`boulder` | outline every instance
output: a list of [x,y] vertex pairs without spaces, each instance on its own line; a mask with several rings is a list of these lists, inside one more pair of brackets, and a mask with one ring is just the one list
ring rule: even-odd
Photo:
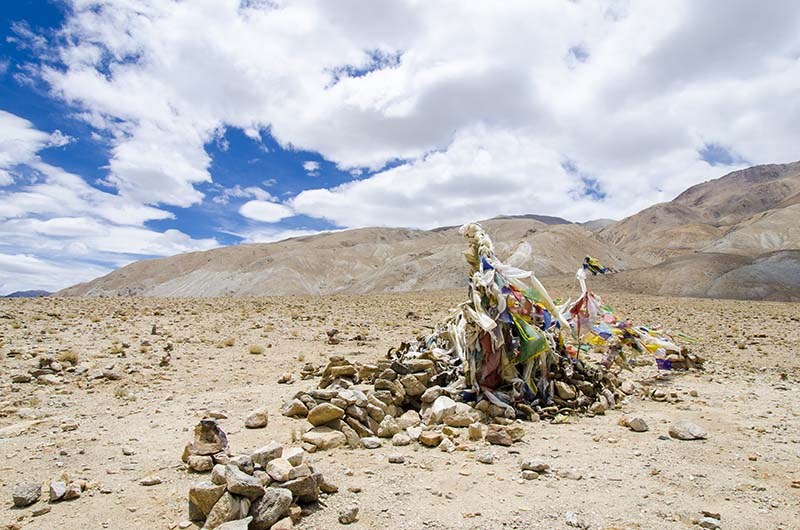
[[331,449],[343,445],[347,442],[345,435],[340,432],[325,426],[317,426],[303,434],[303,441],[313,445],[318,449],[321,450]]
[[268,530],[279,520],[288,514],[293,500],[293,495],[290,490],[283,488],[268,488],[263,496],[255,500],[250,507],[249,515],[254,518],[250,524],[250,530]]
[[336,406],[329,403],[322,403],[309,410],[307,418],[309,422],[316,427],[323,425],[344,417],[344,410]]
[[191,520],[202,520],[206,518],[220,498],[224,494],[226,489],[225,485],[217,485],[211,482],[204,481],[199,483],[193,484],[190,488],[188,497],[190,517]]

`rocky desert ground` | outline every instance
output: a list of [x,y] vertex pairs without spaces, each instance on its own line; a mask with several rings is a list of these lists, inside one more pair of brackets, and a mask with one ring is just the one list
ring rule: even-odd
[[[168,299],[146,298],[53,298],[0,300],[0,453],[2,457],[0,522],[4,528],[47,529],[68,528],[153,529],[197,528],[188,522],[187,493],[191,484],[209,477],[188,471],[180,456],[199,419],[214,411],[234,453],[246,453],[275,440],[288,447],[301,445],[298,436],[308,423],[280,415],[281,405],[300,390],[316,387],[319,378],[301,379],[300,369],[308,363],[323,367],[332,355],[363,363],[386,356],[387,348],[426,332],[465,296],[463,290],[387,295],[298,297]],[[712,517],[725,529],[797,529],[800,510],[800,304],[659,297],[600,292],[617,312],[642,323],[659,323],[698,338],[692,349],[707,359],[704,371],[658,373],[653,365],[640,367],[626,376],[642,388],[604,415],[570,417],[568,424],[524,423],[524,438],[508,448],[468,439],[465,428],[454,439],[457,450],[450,453],[413,444],[395,448],[388,439],[377,450],[338,448],[305,456],[339,491],[306,508],[296,527],[310,529],[339,529],[338,510],[356,504],[359,518],[348,528],[459,529],[531,528],[656,529],[698,528]],[[681,441],[668,436],[669,425],[687,420],[707,430],[706,440]],[[14,508],[11,491],[22,483],[42,484],[42,497],[29,507]],[[63,478],[81,490],[79,498],[48,503],[48,485]],[[541,459],[550,469],[533,479],[522,478],[521,459]],[[249,413],[266,407],[270,421],[264,429],[244,428]],[[623,415],[644,419],[650,430],[637,433],[617,423]],[[339,329],[340,344],[328,344],[327,330]],[[293,375],[293,383],[277,383],[286,371]],[[654,389],[664,400],[651,399]]]

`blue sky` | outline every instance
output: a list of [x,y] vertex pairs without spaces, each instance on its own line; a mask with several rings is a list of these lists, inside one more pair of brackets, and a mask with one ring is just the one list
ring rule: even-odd
[[800,111],[800,9],[796,2],[773,2],[769,11],[747,1],[647,5],[620,0],[586,3],[479,2],[464,4],[358,1],[337,5],[325,1],[153,0],[15,0],[0,7],[0,293],[23,289],[57,289],[92,278],[139,259],[250,242],[266,242],[320,231],[369,226],[437,227],[506,214],[538,213],[579,221],[627,216],[653,203],[670,199],[689,186],[751,164],[796,160]]

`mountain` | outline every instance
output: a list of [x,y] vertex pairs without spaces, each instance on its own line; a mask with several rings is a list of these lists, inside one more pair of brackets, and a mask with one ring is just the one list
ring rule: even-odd
[[[415,230],[396,228],[366,228],[295,238],[275,243],[239,245],[157,259],[136,262],[95,280],[68,288],[57,294],[65,296],[115,296],[120,295],[181,296],[270,295],[355,293],[375,291],[401,291],[452,288],[466,285],[463,257],[464,241],[455,226],[436,230]],[[535,269],[537,274],[548,275],[574,272],[588,253],[617,270],[642,266],[647,264],[597,240],[589,230],[569,222],[554,223],[550,218],[542,221],[531,218],[500,218],[481,222],[494,240],[499,255],[508,257],[525,241],[533,248],[534,262],[519,265]]]
[[[675,295],[749,299],[800,300],[800,162],[750,167],[691,187],[671,201],[654,205],[620,221],[601,219],[579,224],[556,217],[532,215],[502,216],[482,222],[501,257],[511,256],[526,241],[533,249],[532,262],[516,264],[543,276],[572,274],[588,253],[607,266],[621,272],[599,280],[597,284],[631,291]],[[465,245],[455,226],[427,230],[396,228],[364,228],[300,237],[274,243],[240,245],[133,263],[105,276],[56,293],[63,296],[201,296],[318,294],[410,291],[462,287],[466,284],[462,254]]]
[[48,296],[53,293],[43,290],[27,290],[25,291],[19,291],[13,292],[7,295],[0,296],[0,298],[22,298],[43,297]]

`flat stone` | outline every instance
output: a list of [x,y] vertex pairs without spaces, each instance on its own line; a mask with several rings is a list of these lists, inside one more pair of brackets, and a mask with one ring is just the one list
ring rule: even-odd
[[211,456],[201,455],[192,455],[188,457],[187,465],[192,471],[199,472],[206,472],[211,471],[214,465],[213,459]]
[[330,449],[344,445],[347,441],[345,435],[340,432],[325,426],[317,426],[303,434],[303,441],[313,445],[320,450],[325,450]]
[[442,433],[434,431],[422,431],[419,435],[418,439],[420,443],[428,447],[437,447],[442,441],[444,437],[443,437]]
[[245,421],[245,427],[251,429],[265,428],[268,424],[268,412],[265,408],[261,408],[250,413]]
[[269,461],[265,469],[272,479],[279,482],[284,482],[290,479],[290,474],[292,471],[293,466],[289,461],[283,458],[279,458]]
[[506,430],[501,426],[493,424],[489,424],[485,437],[486,441],[494,445],[509,446],[513,445],[513,440]]
[[381,447],[382,445],[380,438],[376,437],[365,437],[361,439],[361,443],[365,449],[376,449]]
[[253,476],[247,474],[243,472],[233,464],[229,464],[225,470],[226,483],[227,489],[230,493],[243,496],[251,500],[259,497],[264,494],[264,489],[259,480]]
[[254,451],[250,456],[253,463],[259,466],[263,469],[266,469],[267,463],[282,456],[284,449],[282,444],[276,441],[271,441],[270,443]]
[[344,417],[344,410],[336,406],[329,403],[321,403],[310,410],[307,417],[308,420],[312,425],[317,426],[323,425]]
[[253,518],[250,524],[250,530],[268,530],[279,520],[289,513],[293,498],[292,492],[284,488],[267,488],[263,496],[257,499],[252,503],[249,513]]
[[694,440],[705,439],[707,436],[707,432],[701,427],[693,423],[686,421],[678,421],[669,426],[669,435],[673,438],[680,440]]

